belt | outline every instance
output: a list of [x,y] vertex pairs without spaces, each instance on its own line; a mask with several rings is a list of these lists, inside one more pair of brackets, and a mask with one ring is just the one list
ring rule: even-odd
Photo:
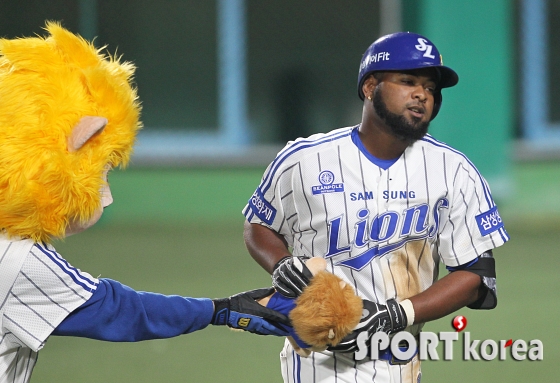
[[[417,348],[411,358],[404,360],[399,359],[395,358],[389,346],[389,348],[382,350],[380,350],[379,355],[379,360],[384,360],[388,361],[392,365],[403,365],[408,363],[415,357],[418,352]],[[408,350],[408,344],[405,342],[399,342],[399,349],[404,352]]]

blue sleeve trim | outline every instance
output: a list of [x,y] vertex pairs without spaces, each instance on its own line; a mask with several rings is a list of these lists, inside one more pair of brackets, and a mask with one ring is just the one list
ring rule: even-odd
[[213,312],[213,304],[210,299],[202,298],[187,298],[174,295],[168,296],[156,293],[138,292],[116,281],[108,279],[100,279],[98,287],[89,300],[67,316],[53,332],[53,335],[82,337],[100,340],[120,342],[132,342],[144,340],[168,338],[200,330],[210,324]]
[[95,281],[90,279],[85,275],[78,269],[72,266],[54,250],[49,249],[47,245],[43,243],[43,246],[35,242],[35,247],[38,249],[45,255],[65,273],[72,278],[73,281],[87,291],[92,292],[97,288],[97,284]]

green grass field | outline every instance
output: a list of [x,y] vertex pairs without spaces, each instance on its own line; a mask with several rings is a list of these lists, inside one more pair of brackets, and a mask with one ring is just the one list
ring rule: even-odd
[[[150,183],[142,172],[130,171],[111,177],[116,202],[99,224],[88,231],[55,244],[58,250],[69,262],[93,275],[115,279],[138,290],[198,297],[222,297],[241,291],[270,285],[270,278],[247,254],[242,237],[243,218],[239,212],[260,178],[261,170],[240,172],[193,172],[185,179],[172,172],[163,177],[161,172],[153,172]],[[557,324],[560,298],[557,247],[560,230],[560,215],[539,213],[537,209],[523,215],[517,207],[521,202],[514,200],[509,202],[502,213],[512,240],[495,251],[497,262],[499,304],[496,310],[480,312],[465,309],[458,312],[467,317],[472,339],[541,339],[544,343],[544,360],[540,362],[520,361],[461,361],[461,348],[456,346],[454,362],[432,361],[423,363],[423,382],[556,382],[560,352],[560,331]],[[211,327],[202,331],[172,339],[126,344],[102,342],[83,339],[52,337],[41,352],[33,377],[33,382],[192,382],[281,382],[278,356],[283,339],[229,331],[226,327]],[[427,324],[427,331],[451,331],[451,316]],[[544,180],[546,192],[560,181],[554,169]],[[529,182],[522,171],[515,176],[525,183]],[[550,199],[556,202],[558,187]],[[210,209],[209,218],[204,219],[205,209]],[[142,182],[151,185],[150,189],[142,188]],[[526,203],[538,205],[539,201],[530,200]]]

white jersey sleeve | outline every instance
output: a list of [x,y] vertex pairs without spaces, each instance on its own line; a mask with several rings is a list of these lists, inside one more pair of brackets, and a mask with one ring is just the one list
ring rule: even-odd
[[[504,244],[509,238],[492,196],[489,185],[474,165],[461,153],[445,145],[445,150],[440,153],[442,164],[446,167],[445,172],[446,183],[449,195],[448,206],[440,206],[440,211],[443,216],[438,237],[438,253],[445,265],[453,267],[466,264],[475,259],[484,252],[495,248]],[[425,141],[437,145],[444,145],[427,135]]]
[[275,161],[269,165],[259,185],[249,200],[243,212],[249,222],[262,224],[283,235],[288,237],[287,239],[291,236],[286,224],[286,215],[290,216],[289,210],[289,206],[285,205],[289,200],[285,194],[289,195],[291,190],[290,183],[292,168],[284,169],[279,172],[275,172],[276,166]]
[[97,286],[99,280],[73,267],[57,253],[51,245],[35,244],[29,253],[20,255],[26,258],[13,286],[8,294],[4,299],[2,308],[3,314],[0,330],[0,381],[7,381],[21,383],[28,381],[37,357],[37,353],[44,345],[48,337],[66,316],[89,299]]
[[259,185],[249,200],[243,212],[249,222],[265,225],[283,236],[291,248],[294,243],[293,233],[299,231],[293,226],[298,224],[299,219],[294,201],[294,188],[298,188],[294,183],[294,179],[301,175],[301,162],[293,160],[293,154],[301,148],[306,146],[306,142],[312,142],[313,136],[308,139],[300,138],[287,144],[278,154],[275,159],[267,168]]

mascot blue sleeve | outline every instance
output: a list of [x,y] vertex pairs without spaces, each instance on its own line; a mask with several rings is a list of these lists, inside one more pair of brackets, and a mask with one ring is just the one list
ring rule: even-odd
[[202,298],[190,298],[173,295],[168,296],[156,293],[138,292],[129,287],[111,279],[99,279],[99,284],[97,289],[88,301],[66,317],[53,332],[53,335],[64,336],[75,336],[107,341],[134,342],[144,340],[168,338],[200,330],[209,325],[214,311],[213,304],[210,299]]

